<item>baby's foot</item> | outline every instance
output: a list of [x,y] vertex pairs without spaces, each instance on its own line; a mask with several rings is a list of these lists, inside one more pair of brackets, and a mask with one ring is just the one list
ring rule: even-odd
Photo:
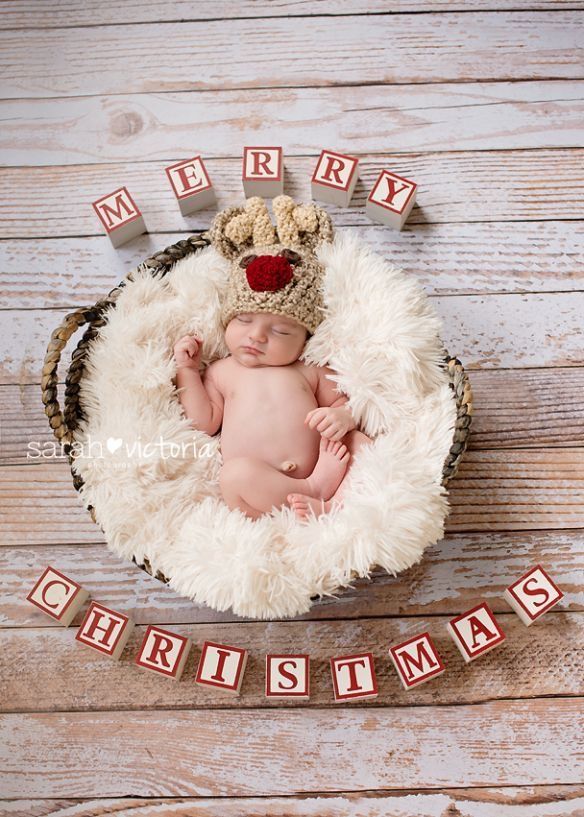
[[339,441],[334,442],[321,436],[319,458],[311,475],[305,479],[308,484],[307,495],[319,499],[328,500],[334,495],[343,478],[348,467],[351,455],[346,446]]
[[287,498],[289,505],[300,519],[308,519],[312,511],[317,518],[321,515],[329,513],[334,504],[338,504],[333,500],[326,501],[302,494],[289,494]]

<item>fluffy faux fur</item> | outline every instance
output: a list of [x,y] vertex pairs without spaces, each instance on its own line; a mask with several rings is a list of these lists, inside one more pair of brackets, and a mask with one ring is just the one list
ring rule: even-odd
[[80,396],[87,418],[77,433],[75,469],[83,479],[82,500],[93,507],[110,549],[126,559],[147,557],[154,570],[161,569],[175,592],[216,609],[256,618],[291,617],[309,610],[312,596],[329,595],[350,583],[353,576],[367,577],[376,564],[394,575],[419,561],[425,548],[441,538],[448,509],[447,493],[441,484],[442,468],[453,438],[456,407],[442,363],[439,321],[419,284],[362,243],[355,232],[345,231],[317,251],[326,269],[324,288],[326,318],[304,348],[304,361],[333,367],[339,390],[348,395],[354,417],[374,442],[358,451],[351,470],[343,508],[308,522],[300,521],[288,506],[253,521],[239,511],[230,511],[221,498],[218,481],[221,464],[220,439],[190,429],[180,407],[172,380],[175,374],[172,352],[175,341],[186,332],[201,332],[204,339],[203,365],[228,353],[219,322],[220,299],[226,285],[228,264],[211,246],[178,262],[164,279],[138,268],[107,315],[107,322],[91,345]]

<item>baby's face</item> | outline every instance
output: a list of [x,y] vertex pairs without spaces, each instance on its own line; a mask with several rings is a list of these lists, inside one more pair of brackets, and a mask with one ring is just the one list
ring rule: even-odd
[[[297,360],[303,349],[307,335],[307,330],[293,319],[271,313],[240,313],[231,320],[225,329],[225,342],[231,354],[243,365],[250,367],[287,365]],[[252,349],[259,350],[255,353]]]

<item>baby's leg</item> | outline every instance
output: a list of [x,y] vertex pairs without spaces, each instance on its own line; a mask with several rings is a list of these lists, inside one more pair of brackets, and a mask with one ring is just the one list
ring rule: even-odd
[[238,508],[254,519],[271,510],[274,506],[278,508],[284,504],[291,490],[298,490],[311,497],[327,499],[336,491],[347,469],[350,456],[346,446],[341,442],[334,442],[321,438],[319,459],[312,474],[306,478],[296,478],[288,476],[264,461],[253,457],[238,457],[227,461],[220,471],[219,480],[223,498],[230,508]]
[[289,494],[288,499],[289,504],[300,518],[308,518],[312,510],[316,517],[324,513],[328,513],[336,505],[342,506],[342,498],[344,487],[354,459],[354,455],[362,445],[372,442],[372,439],[360,431],[356,429],[348,432],[342,440],[351,454],[351,463],[339,485],[334,495],[328,501],[312,497],[310,495],[299,493],[293,493]]

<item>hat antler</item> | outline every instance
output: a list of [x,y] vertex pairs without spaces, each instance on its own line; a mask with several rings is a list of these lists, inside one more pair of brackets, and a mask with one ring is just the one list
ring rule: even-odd
[[290,196],[282,195],[275,197],[272,204],[277,223],[277,231],[280,242],[286,245],[301,245],[313,251],[322,241],[331,242],[333,237],[333,228],[331,218],[325,210],[312,203],[304,204],[296,204]]
[[248,247],[266,246],[277,242],[276,232],[273,225],[265,202],[261,197],[255,196],[246,200],[244,207],[231,207],[217,214],[207,236],[221,254],[228,259],[233,259],[243,250]]

